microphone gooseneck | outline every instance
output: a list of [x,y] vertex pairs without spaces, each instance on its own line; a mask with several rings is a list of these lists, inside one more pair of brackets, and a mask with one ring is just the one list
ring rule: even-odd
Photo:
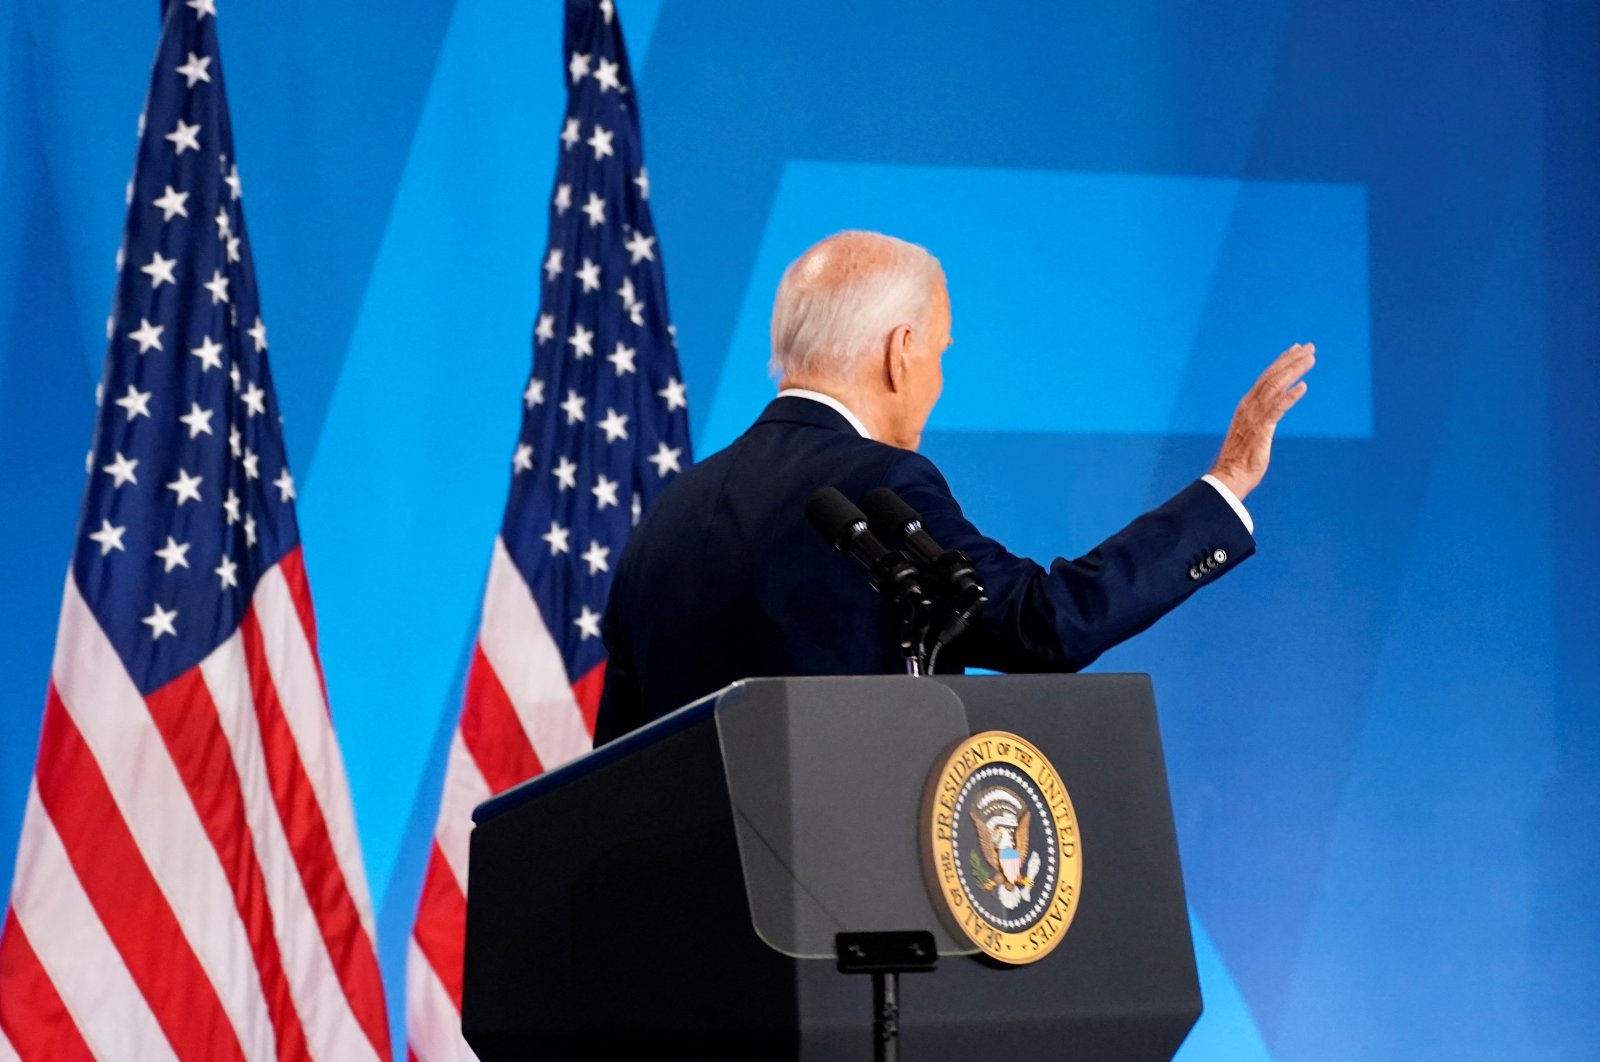
[[966,630],[972,620],[988,601],[984,587],[978,580],[971,559],[962,551],[942,548],[925,529],[920,514],[891,489],[879,487],[869,492],[861,501],[871,529],[889,547],[902,550],[921,563],[945,606],[945,616],[928,656],[928,670],[936,663],[939,651]]
[[805,505],[807,519],[832,548],[852,556],[868,570],[870,582],[900,619],[902,624],[902,649],[906,652],[909,673],[920,674],[923,669],[923,641],[928,616],[933,606],[916,566],[898,549],[889,549],[871,532],[866,515],[834,487],[826,486],[814,491]]

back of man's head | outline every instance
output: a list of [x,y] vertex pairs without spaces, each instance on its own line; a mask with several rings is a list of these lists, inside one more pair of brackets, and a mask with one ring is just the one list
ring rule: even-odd
[[850,378],[864,358],[882,352],[891,331],[902,325],[921,330],[935,292],[945,281],[939,262],[921,246],[879,233],[851,230],[832,235],[807,250],[787,268],[778,288],[772,315],[770,372],[775,379],[825,380]]

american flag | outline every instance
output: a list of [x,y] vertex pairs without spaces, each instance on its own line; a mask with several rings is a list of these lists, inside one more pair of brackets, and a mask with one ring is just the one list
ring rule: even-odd
[[33,783],[29,790],[11,900],[0,939],[0,1059],[384,1059],[390,1052],[369,898],[345,777],[325,698],[310,597],[245,222],[219,54],[214,0],[168,0],[140,132],[80,526],[65,589]]
[[511,459],[509,500],[493,552],[463,711],[449,752],[441,806],[408,958],[408,1028],[411,1054],[424,1062],[472,1058],[459,1030],[471,810],[491,795],[588,751],[606,665],[599,631],[614,562],[641,513],[690,459],[686,401],[668,316],[661,259],[648,207],[649,179],[642,157],[636,93],[612,0],[568,0],[563,57],[569,102],[560,138],[531,374],[523,392],[524,418]]

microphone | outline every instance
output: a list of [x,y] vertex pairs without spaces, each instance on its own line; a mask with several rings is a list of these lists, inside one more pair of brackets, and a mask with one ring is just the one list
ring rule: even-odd
[[880,487],[869,492],[862,501],[871,528],[893,547],[902,549],[921,561],[929,572],[942,584],[949,594],[951,617],[937,638],[935,648],[947,644],[965,630],[971,620],[988,602],[985,589],[978,581],[970,558],[959,550],[943,549],[925,529],[920,514],[892,490]]
[[916,568],[898,551],[888,549],[871,533],[866,515],[834,487],[825,486],[814,492],[806,502],[806,516],[818,533],[836,550],[850,555],[870,571],[872,585],[897,609],[907,616],[918,610],[931,608],[931,601],[922,586]]

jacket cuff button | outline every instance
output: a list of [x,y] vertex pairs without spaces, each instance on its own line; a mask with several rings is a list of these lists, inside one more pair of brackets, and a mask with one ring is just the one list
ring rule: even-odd
[[1198,580],[1201,576],[1201,572],[1198,567],[1192,566],[1188,572],[1190,580]]
[[1211,558],[1215,564],[1221,564],[1226,563],[1228,556],[1226,551],[1219,548],[1214,551]]

